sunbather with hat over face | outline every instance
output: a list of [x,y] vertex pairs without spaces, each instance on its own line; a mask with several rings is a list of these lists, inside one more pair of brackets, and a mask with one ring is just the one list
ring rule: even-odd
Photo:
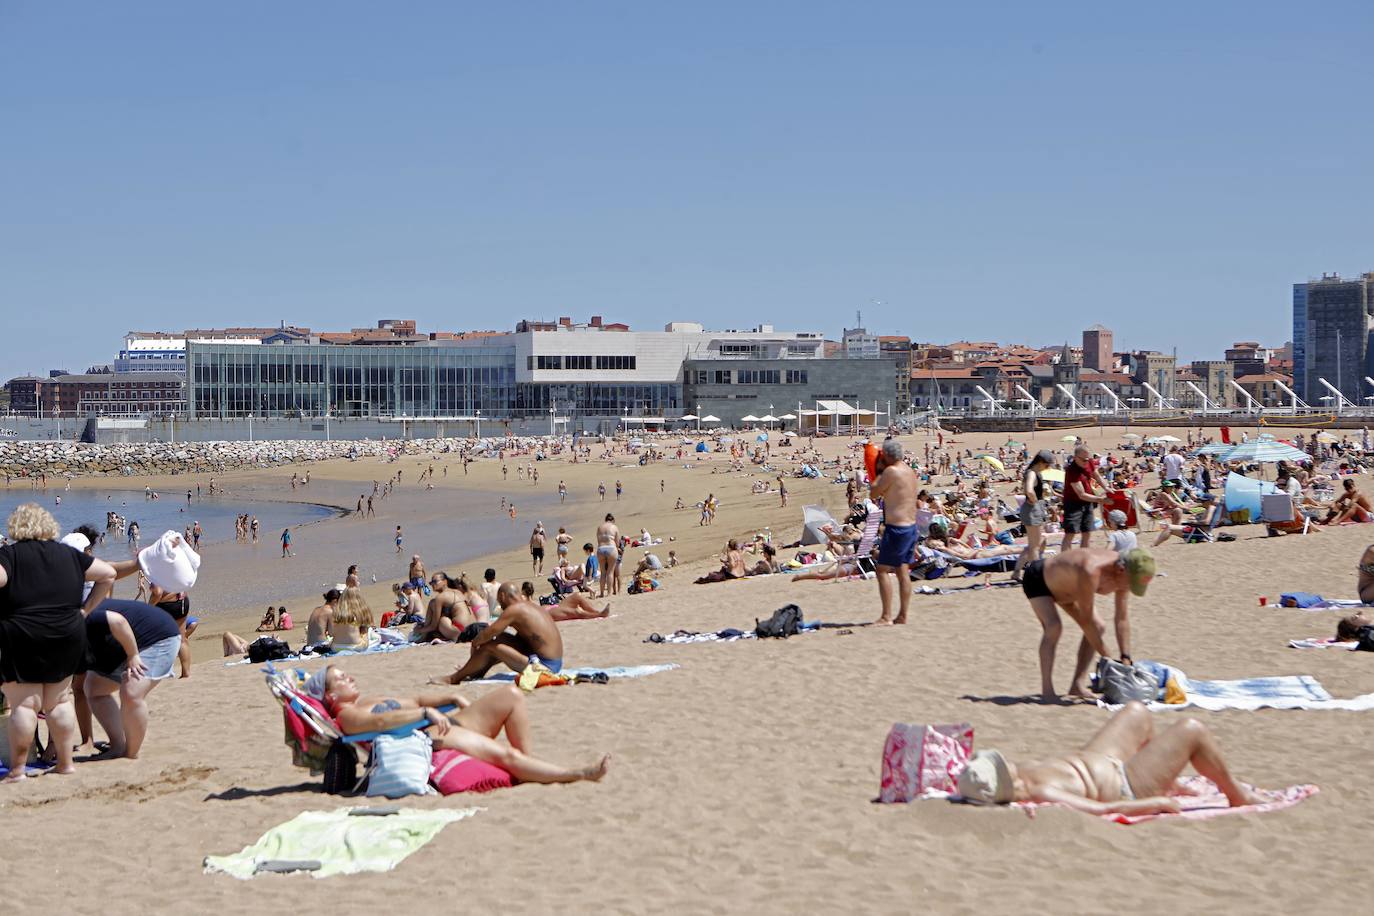
[[[419,717],[428,721],[424,728],[436,748],[453,749],[506,770],[518,781],[536,783],[562,783],[586,780],[599,781],[607,771],[611,755],[604,755],[597,763],[578,768],[568,768],[534,758],[529,752],[529,720],[523,693],[514,686],[501,687],[473,702],[454,690],[433,689],[412,698],[363,697],[353,676],[331,664],[313,674],[305,683],[304,692],[321,701],[346,735],[386,731],[412,723]],[[436,707],[455,704],[458,710],[445,714]],[[504,731],[508,745],[495,740]]]
[[1173,796],[1184,794],[1176,780],[1189,763],[1197,772],[1213,782],[1234,807],[1262,803],[1262,796],[1234,780],[1208,727],[1195,718],[1188,717],[1155,735],[1152,716],[1143,704],[1133,701],[1120,710],[1082,749],[1038,762],[1016,766],[995,750],[978,751],[958,779],[958,792],[967,801],[985,804],[1006,804],[1014,801],[1062,804],[1095,815],[1110,814],[1139,815],[1178,812],[1181,806]]

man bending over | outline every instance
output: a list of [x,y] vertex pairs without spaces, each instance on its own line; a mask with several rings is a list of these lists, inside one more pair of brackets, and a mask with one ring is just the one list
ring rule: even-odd
[[959,778],[957,791],[967,800],[985,804],[1004,804],[1014,801],[1062,804],[1092,814],[1142,815],[1180,811],[1175,795],[1184,793],[1176,779],[1189,763],[1198,773],[1213,782],[1234,807],[1262,803],[1262,796],[1234,780],[1209,729],[1197,719],[1188,717],[1155,736],[1152,716],[1141,703],[1133,701],[1120,710],[1081,750],[1036,763],[1015,766],[996,750],[977,751]]
[[1130,626],[1128,614],[1128,593],[1143,597],[1155,573],[1155,561],[1147,551],[1139,548],[1120,554],[1111,549],[1081,548],[1066,551],[1054,557],[1027,563],[1023,571],[1022,588],[1043,628],[1039,651],[1043,700],[1050,703],[1059,699],[1053,685],[1053,669],[1057,645],[1063,631],[1058,609],[1063,609],[1081,628],[1084,635],[1079,647],[1070,696],[1091,698],[1087,676],[1094,652],[1109,655],[1105,642],[1105,627],[1094,607],[1096,595],[1113,595],[1115,603],[1115,627],[1121,660],[1130,664]]

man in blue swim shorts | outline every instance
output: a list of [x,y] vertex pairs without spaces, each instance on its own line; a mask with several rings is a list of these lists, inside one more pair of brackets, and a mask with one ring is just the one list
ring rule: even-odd
[[[917,530],[915,522],[918,477],[903,459],[903,448],[896,439],[890,438],[884,441],[875,463],[876,478],[870,484],[870,496],[875,501],[881,501],[884,515],[884,529],[879,548],[876,571],[882,608],[880,617],[875,623],[879,625],[906,624],[912,587],[908,569],[915,553]],[[892,609],[894,586],[899,596],[899,609],[894,617]]]
[[525,599],[511,583],[503,583],[496,594],[501,613],[471,642],[471,653],[467,662],[450,675],[433,679],[431,683],[457,684],[470,679],[482,678],[496,663],[503,663],[513,671],[520,672],[532,661],[537,661],[557,674],[563,666],[563,645],[560,632],[552,617],[537,605]]

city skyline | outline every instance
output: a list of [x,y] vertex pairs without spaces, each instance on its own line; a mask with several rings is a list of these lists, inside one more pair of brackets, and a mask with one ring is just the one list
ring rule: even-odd
[[[0,356],[4,376],[103,362],[111,342],[131,328],[223,324],[362,326],[379,314],[403,314],[430,328],[507,328],[516,317],[603,314],[645,329],[684,319],[720,329],[766,323],[840,333],[860,310],[871,333],[937,341],[991,337],[1039,346],[1100,321],[1125,348],[1178,350],[1181,360],[1210,358],[1241,338],[1278,346],[1290,337],[1292,285],[1331,271],[1357,276],[1371,265],[1369,233],[1350,197],[1369,183],[1368,126],[1352,116],[1373,73],[1363,40],[1374,12],[1353,3],[1341,9],[1342,28],[1265,3],[1137,14],[1075,3],[1037,11],[1010,5],[997,15],[880,2],[841,19],[807,7],[541,8],[538,13],[416,4],[404,18],[363,4],[337,4],[330,13],[268,5],[194,9],[154,1],[129,12],[96,4],[8,6],[0,17],[0,112],[9,128],[0,163],[7,218],[0,227],[0,304],[9,321]],[[1341,123],[1343,143],[1318,143],[1289,124]]]

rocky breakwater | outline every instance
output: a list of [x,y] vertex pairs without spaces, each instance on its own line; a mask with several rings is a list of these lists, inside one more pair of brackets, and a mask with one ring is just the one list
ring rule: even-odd
[[408,455],[422,455],[465,451],[482,452],[486,444],[463,439],[420,439],[416,440],[348,441],[285,440],[278,441],[108,444],[89,444],[69,442],[0,442],[0,472],[12,477],[30,477],[46,474],[51,477],[108,476],[134,477],[158,474],[197,473],[249,468],[260,468],[341,458],[376,458],[393,459]]

